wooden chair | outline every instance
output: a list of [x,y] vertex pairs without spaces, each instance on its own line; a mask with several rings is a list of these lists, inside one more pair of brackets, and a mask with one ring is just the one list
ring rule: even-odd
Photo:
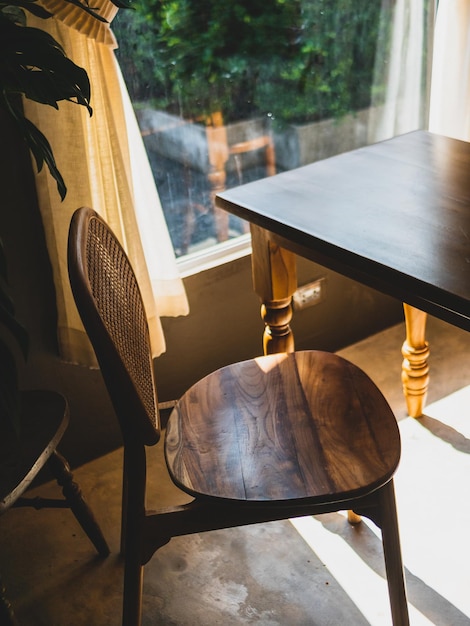
[[[83,498],[80,488],[74,481],[68,463],[58,451],[57,447],[68,425],[68,408],[65,398],[55,391],[35,391],[21,392],[21,412],[17,431],[4,419],[0,420],[0,516],[12,507],[32,506],[36,508],[70,508],[100,555],[106,557],[109,553],[109,548],[94,515]],[[36,497],[28,498],[23,495],[39,472],[46,464],[61,487],[64,499],[56,499]],[[0,624],[16,624],[11,606],[6,598],[3,586],[0,582]]]
[[265,156],[266,176],[273,176],[276,172],[274,140],[268,132],[237,143],[230,144],[228,139],[227,128],[224,124],[221,111],[213,113],[206,118],[206,132],[210,170],[208,175],[208,179],[211,187],[211,197],[214,214],[216,235],[218,243],[227,240],[229,235],[229,214],[215,205],[215,196],[225,189],[227,174],[226,170],[228,159],[233,155],[240,155],[257,151],[263,151]]
[[74,214],[69,235],[69,274],[76,303],[94,348],[121,427],[124,441],[124,521],[125,573],[122,623],[126,626],[138,626],[141,622],[143,567],[157,550],[173,537],[217,529],[348,509],[372,519],[381,528],[393,621],[396,626],[409,624],[392,477],[400,458],[400,439],[396,420],[380,391],[360,369],[335,354],[313,351],[270,355],[230,365],[212,373],[190,388],[177,403],[167,425],[165,447],[168,470],[175,484],[194,498],[189,504],[152,512],[145,509],[146,477],[146,446],[153,446],[160,438],[159,416],[146,317],[135,275],[121,246],[103,220],[91,210],[83,207]]

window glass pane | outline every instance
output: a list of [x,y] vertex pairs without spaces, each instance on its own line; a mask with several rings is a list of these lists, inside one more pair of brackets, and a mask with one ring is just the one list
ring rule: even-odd
[[299,166],[399,134],[426,126],[429,66],[428,43],[430,37],[434,3],[429,0],[243,0],[228,2],[217,0],[133,0],[134,11],[120,10],[112,25],[119,44],[117,55],[137,114],[176,254],[180,256],[244,233],[248,229],[241,220],[214,209],[213,196],[222,189]]

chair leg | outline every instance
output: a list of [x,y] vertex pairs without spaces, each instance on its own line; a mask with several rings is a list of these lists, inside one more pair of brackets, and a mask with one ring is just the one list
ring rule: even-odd
[[146,467],[145,450],[142,444],[134,446],[126,446],[124,452],[124,490],[125,510],[123,510],[123,531],[124,537],[120,538],[125,550],[124,555],[125,568],[124,575],[123,606],[122,626],[141,626],[144,561],[142,556],[146,538],[145,526],[146,520],[145,501]]
[[389,592],[392,616],[394,626],[409,626],[409,618],[403,565],[402,560],[393,480],[390,480],[385,486],[380,489],[378,494],[381,525],[382,539]]
[[129,542],[126,542],[125,568],[124,577],[123,603],[122,626],[141,626],[142,610],[143,566],[140,561],[138,550],[133,550]]
[[98,524],[91,510],[84,499],[79,486],[73,479],[73,475],[67,462],[62,455],[55,450],[48,461],[49,467],[58,483],[62,488],[62,492],[70,508],[80,524],[100,555],[104,557],[109,555],[110,551],[106,541]]
[[122,496],[121,519],[120,551],[120,555],[124,556],[126,552],[126,536],[127,528],[128,506],[128,489],[127,466],[127,455],[126,448],[124,448],[123,468],[122,485]]

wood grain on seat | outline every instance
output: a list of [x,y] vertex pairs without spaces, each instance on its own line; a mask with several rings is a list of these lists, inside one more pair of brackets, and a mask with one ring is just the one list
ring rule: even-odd
[[189,493],[228,499],[256,502],[292,500],[303,498],[326,501],[337,501],[367,493],[388,481],[396,469],[399,459],[400,442],[398,428],[392,412],[379,390],[362,371],[351,363],[333,354],[313,350],[294,353],[270,355],[224,367],[201,380],[182,397],[171,416],[167,427],[166,452],[169,469],[176,484]]

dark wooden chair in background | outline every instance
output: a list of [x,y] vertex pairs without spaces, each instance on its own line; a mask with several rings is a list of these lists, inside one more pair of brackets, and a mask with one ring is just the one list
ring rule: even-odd
[[[57,447],[68,425],[68,408],[64,396],[52,391],[30,391],[21,393],[21,411],[18,429],[5,420],[0,420],[0,516],[12,507],[59,508],[70,508],[100,555],[106,557],[109,553],[108,545],[92,512],[83,497],[80,488],[74,481],[69,465],[62,455],[57,451]],[[61,487],[64,498],[27,498],[24,494],[40,471],[46,465]],[[0,580],[1,593],[0,602],[0,625],[16,624],[13,610],[6,596],[4,587]]]
[[393,623],[398,626],[409,623],[392,477],[400,459],[400,439],[396,419],[380,391],[360,369],[335,354],[313,351],[270,355],[230,365],[209,375],[189,389],[177,403],[167,425],[165,447],[168,470],[175,484],[195,499],[185,505],[154,512],[145,509],[146,479],[146,446],[153,446],[160,438],[159,415],[146,317],[136,278],[123,249],[104,221],[92,209],[81,208],[73,216],[69,236],[69,274],[76,303],[94,348],[121,427],[124,441],[123,537],[125,571],[122,624],[128,626],[141,624],[143,568],[155,552],[173,537],[205,531],[348,509],[370,518],[381,528]]

